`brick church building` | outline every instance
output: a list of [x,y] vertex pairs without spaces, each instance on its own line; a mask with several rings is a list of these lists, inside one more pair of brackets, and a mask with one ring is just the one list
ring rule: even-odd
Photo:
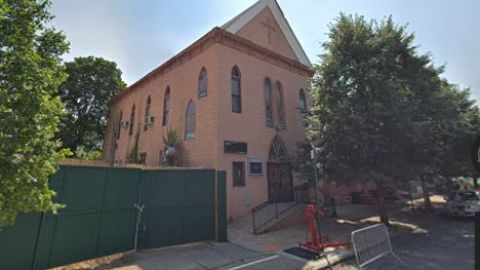
[[267,201],[288,201],[294,199],[294,187],[304,182],[298,173],[293,172],[288,161],[295,154],[297,143],[305,140],[305,126],[303,118],[309,103],[309,79],[312,74],[310,62],[275,0],[261,0],[222,26],[216,27],[175,56],[134,83],[110,102],[110,114],[104,146],[104,158],[115,165],[121,165],[129,162],[130,153],[135,146],[146,166],[158,166],[162,164],[165,147],[162,139],[168,128],[175,128],[182,141],[183,157],[188,167],[212,168],[227,171],[227,207],[229,217],[235,218],[249,213],[250,209]]

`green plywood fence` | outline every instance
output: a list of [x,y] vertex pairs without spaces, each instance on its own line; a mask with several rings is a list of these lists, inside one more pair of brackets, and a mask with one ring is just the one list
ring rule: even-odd
[[[56,200],[67,206],[56,215],[50,213],[21,215],[15,225],[0,232],[0,269],[13,270],[43,269],[134,249],[135,234],[137,218],[140,218],[138,237],[139,248],[152,248],[192,242],[217,240],[226,242],[226,194],[225,173],[212,170],[177,169],[173,170],[144,170],[136,168],[69,166],[60,166],[60,170],[51,179],[51,186],[58,194]],[[140,214],[133,204],[144,206],[144,211]]]

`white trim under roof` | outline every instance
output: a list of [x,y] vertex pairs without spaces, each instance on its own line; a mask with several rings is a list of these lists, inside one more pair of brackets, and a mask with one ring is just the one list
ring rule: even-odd
[[272,13],[276,21],[280,27],[282,31],[299,62],[309,67],[312,66],[306,54],[291,28],[276,0],[259,0],[259,1],[222,26],[223,29],[232,33],[236,33],[245,25],[261,12],[264,8],[268,7]]

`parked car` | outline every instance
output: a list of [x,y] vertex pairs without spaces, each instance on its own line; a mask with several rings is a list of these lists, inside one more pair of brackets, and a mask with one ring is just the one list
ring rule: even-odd
[[462,216],[467,217],[475,215],[475,212],[480,212],[480,192],[473,190],[469,191],[463,191],[451,193],[447,200],[446,205],[446,211],[449,216]]

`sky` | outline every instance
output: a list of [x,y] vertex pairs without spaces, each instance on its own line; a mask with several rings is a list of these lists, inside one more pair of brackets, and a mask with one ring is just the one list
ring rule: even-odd
[[[195,41],[216,26],[220,26],[256,2],[255,0],[79,0],[54,0],[50,11],[55,17],[51,22],[56,29],[63,31],[70,43],[70,52],[63,57],[68,62],[75,57],[92,55],[116,62],[123,73],[122,79],[130,85]],[[318,55],[322,52],[321,43],[327,41],[329,28],[341,12],[362,15],[367,19],[381,20],[390,15],[397,24],[407,25],[407,31],[416,34],[415,44],[420,52],[432,55],[435,65],[446,65],[444,76],[451,82],[471,89],[472,95],[480,105],[480,17],[477,13],[480,9],[480,1],[476,0],[361,0],[277,0],[284,14],[312,63],[319,63]]]

